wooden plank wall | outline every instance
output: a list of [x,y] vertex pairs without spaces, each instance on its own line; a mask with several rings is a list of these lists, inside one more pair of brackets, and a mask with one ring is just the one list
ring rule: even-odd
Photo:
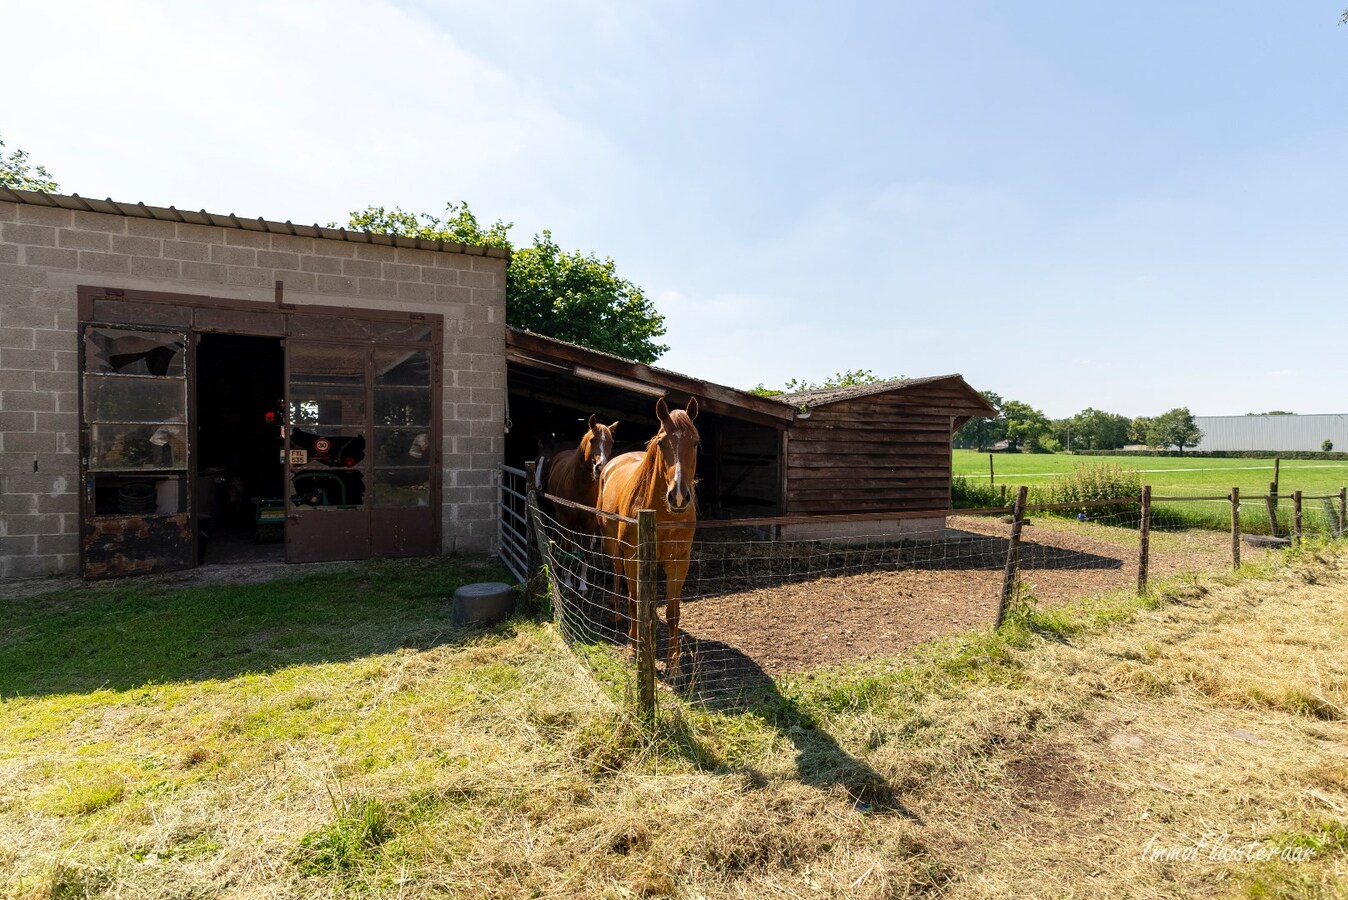
[[809,419],[797,419],[789,430],[787,514],[837,513],[948,508],[950,501],[952,418],[985,414],[962,384],[937,383],[837,402],[814,408]]

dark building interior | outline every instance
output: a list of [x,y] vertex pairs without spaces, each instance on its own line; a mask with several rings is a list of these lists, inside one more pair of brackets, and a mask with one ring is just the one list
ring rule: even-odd
[[285,498],[282,428],[284,420],[285,374],[284,351],[281,339],[205,333],[201,337],[197,348],[195,474],[195,496],[204,562],[213,563],[243,559],[282,559],[281,525],[259,526],[257,499],[272,500]]

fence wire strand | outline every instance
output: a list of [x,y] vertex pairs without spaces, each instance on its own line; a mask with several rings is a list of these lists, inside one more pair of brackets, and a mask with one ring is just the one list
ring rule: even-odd
[[[854,535],[838,523],[702,529],[694,540],[678,606],[679,666],[671,665],[669,584],[663,571],[658,577],[655,655],[660,682],[687,697],[715,703],[772,695],[774,679],[814,668],[891,655],[914,643],[996,621],[1012,531],[1011,513],[943,516],[856,524]],[[1138,588],[1143,508],[1136,497],[1072,508],[1026,507],[1011,591],[1019,604],[1053,605],[1089,596]],[[557,627],[569,645],[603,678],[634,690],[637,669],[632,662],[635,609],[623,571],[623,557],[635,561],[637,547],[606,545],[596,534],[568,528],[546,510],[533,510],[539,553]],[[1177,574],[1225,571],[1233,565],[1232,503],[1222,500],[1167,498],[1151,505],[1148,574],[1151,585]],[[1243,562],[1256,561],[1297,540],[1292,496],[1281,496],[1272,505],[1263,497],[1243,498],[1238,512]],[[1301,497],[1301,540],[1342,537],[1344,525],[1339,496]]]

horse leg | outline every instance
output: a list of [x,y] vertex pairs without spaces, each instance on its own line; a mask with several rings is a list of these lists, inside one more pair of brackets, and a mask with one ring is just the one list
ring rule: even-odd
[[590,588],[589,577],[590,567],[590,558],[595,551],[596,535],[589,534],[583,546],[579,547],[580,558],[579,581],[579,593],[583,596],[588,596]]
[[639,571],[639,562],[635,559],[625,560],[627,582],[628,610],[628,645],[626,651],[629,658],[635,656],[640,640],[638,614],[637,590]]
[[604,543],[612,571],[611,605],[608,610],[611,618],[611,625],[615,636],[621,635],[622,600],[626,592],[624,570],[624,564],[619,554],[619,545],[617,541],[605,538]]
[[666,581],[667,662],[666,671],[675,679],[681,678],[681,644],[679,628],[681,595],[690,565],[690,560],[686,557],[665,561],[663,565]]

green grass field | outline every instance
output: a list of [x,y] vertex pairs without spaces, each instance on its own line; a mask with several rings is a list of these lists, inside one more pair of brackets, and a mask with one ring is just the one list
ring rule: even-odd
[[[1127,593],[1014,616],[1000,633],[980,628],[878,659],[781,680],[764,699],[712,708],[661,690],[658,725],[641,728],[581,668],[547,617],[519,617],[482,632],[454,628],[447,599],[461,582],[502,576],[501,570],[454,559],[377,562],[263,584],[185,586],[137,579],[8,601],[0,625],[0,898],[261,897],[687,898],[800,897],[1176,896],[1339,897],[1348,856],[1348,782],[1341,750],[1348,738],[1348,554],[1333,548],[1289,557],[1294,569],[1248,567],[1220,582],[1179,579],[1140,599]],[[1143,858],[1149,846],[1188,846],[1207,833],[1274,854],[1255,861],[1160,864]]]
[[[1273,478],[1274,459],[1198,458],[1116,456],[1085,456],[1038,454],[993,454],[997,483],[1013,486],[1046,484],[1079,466],[1111,464],[1139,471],[1144,484],[1151,484],[1154,494],[1172,496],[1211,496],[1228,494],[1233,486],[1238,486],[1244,496],[1265,495]],[[1348,460],[1286,460],[1281,463],[1280,494],[1289,495],[1296,489],[1307,495],[1335,494],[1348,483]],[[956,449],[953,453],[953,473],[986,485],[989,475],[988,454]]]

